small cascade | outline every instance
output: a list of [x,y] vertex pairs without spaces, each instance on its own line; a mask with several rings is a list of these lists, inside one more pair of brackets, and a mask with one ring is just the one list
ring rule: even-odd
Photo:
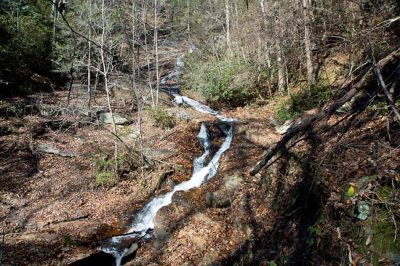
[[[163,207],[171,204],[174,193],[181,191],[185,191],[193,188],[198,187],[216,175],[219,164],[219,160],[222,154],[230,147],[233,137],[233,125],[234,119],[225,117],[209,107],[185,96],[180,96],[176,90],[173,92],[169,91],[170,95],[174,97],[174,102],[180,104],[185,104],[200,112],[208,114],[216,117],[224,124],[223,128],[226,136],[224,141],[212,158],[207,164],[206,161],[211,155],[211,145],[206,124],[202,123],[197,137],[204,150],[202,155],[194,159],[193,164],[193,170],[192,175],[189,180],[176,185],[172,191],[156,197],[146,204],[135,216],[135,218],[125,235],[117,236],[113,237],[104,244],[100,251],[110,254],[115,257],[115,265],[120,266],[123,258],[134,252],[132,246],[135,245],[137,250],[137,245],[134,241],[146,239],[151,238],[154,227],[153,220],[159,210]],[[183,65],[183,60],[179,57],[177,60],[176,69],[159,83],[166,84],[170,78],[177,78],[180,74],[180,70]]]

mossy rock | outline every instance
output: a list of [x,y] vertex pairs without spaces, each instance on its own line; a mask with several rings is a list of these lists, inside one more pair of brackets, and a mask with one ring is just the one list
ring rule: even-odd
[[[380,209],[366,221],[362,223],[363,227],[364,235],[360,240],[358,244],[358,251],[362,254],[367,258],[369,258],[372,265],[381,265],[379,260],[385,259],[394,265],[398,265],[400,262],[400,242],[399,237],[395,238],[395,227],[389,212],[385,209]],[[368,246],[366,245],[368,237],[370,242]]]

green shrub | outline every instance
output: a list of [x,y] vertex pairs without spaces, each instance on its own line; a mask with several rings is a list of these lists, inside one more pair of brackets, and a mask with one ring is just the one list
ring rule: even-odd
[[96,160],[95,162],[96,174],[96,183],[103,185],[113,185],[117,184],[118,180],[125,178],[136,178],[136,171],[140,166],[141,159],[140,158],[140,154],[138,150],[127,149],[124,148],[119,151],[116,160],[113,154],[112,155],[107,151],[102,151],[97,155],[95,156]]
[[200,92],[210,104],[214,106],[223,104],[223,105],[231,107],[243,106],[249,103],[256,96],[253,89],[257,73],[251,64],[242,61],[236,58],[226,58],[219,60],[213,57],[207,58],[205,59],[196,54],[186,59],[186,63],[187,67],[184,75],[182,79],[183,85],[187,88],[193,89]]
[[154,125],[163,128],[161,129],[171,128],[175,126],[176,122],[173,116],[172,116],[165,110],[160,107],[152,107],[154,108],[150,108],[149,111],[150,116],[153,121]]
[[305,111],[311,109],[320,107],[333,95],[334,91],[329,87],[316,87],[308,89],[290,95],[288,99],[282,102],[278,108],[275,114],[276,118],[281,122],[291,119],[299,115]]

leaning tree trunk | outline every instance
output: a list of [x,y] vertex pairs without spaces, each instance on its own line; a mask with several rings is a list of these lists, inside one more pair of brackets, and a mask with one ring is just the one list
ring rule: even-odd
[[290,140],[296,136],[299,136],[305,133],[312,125],[321,120],[330,116],[345,103],[352,99],[356,94],[362,90],[368,91],[373,90],[377,90],[377,80],[376,73],[378,68],[379,70],[378,82],[383,79],[382,76],[387,77],[391,76],[400,63],[400,49],[396,50],[378,62],[378,64],[373,66],[361,79],[354,84],[351,82],[347,84],[346,88],[350,87],[350,90],[343,96],[324,108],[317,114],[305,118],[298,124],[292,125],[284,135],[281,140],[271,146],[264,154],[261,159],[253,168],[250,172],[251,175],[255,175],[264,167],[265,167],[272,158],[281,151],[286,149],[286,145]]

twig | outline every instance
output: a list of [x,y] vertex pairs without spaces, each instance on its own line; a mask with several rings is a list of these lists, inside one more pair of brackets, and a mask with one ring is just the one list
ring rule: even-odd
[[378,29],[383,27],[387,27],[391,25],[393,23],[399,20],[400,20],[400,16],[397,17],[383,21],[377,25],[376,25],[375,29]]
[[67,219],[55,221],[48,222],[45,226],[49,226],[53,224],[58,224],[62,223],[73,222],[79,220],[88,219],[89,217],[89,215],[83,215],[81,216],[75,217]]
[[400,123],[400,114],[396,107],[392,97],[390,94],[384,81],[380,70],[378,66],[376,65],[375,60],[374,58],[373,61],[373,66],[375,74],[378,78],[378,80],[384,92],[389,104],[397,118]]
[[353,265],[352,253],[350,245],[346,243],[348,254],[349,265]]

